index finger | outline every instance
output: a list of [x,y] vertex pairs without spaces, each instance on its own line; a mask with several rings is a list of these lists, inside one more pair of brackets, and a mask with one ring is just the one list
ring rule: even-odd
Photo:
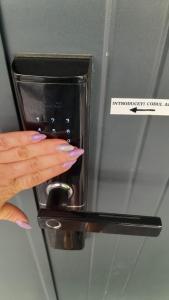
[[0,133],[0,151],[3,151],[8,150],[15,147],[22,146],[37,142],[42,140],[46,138],[46,135],[40,133],[35,131],[15,131],[17,132]]

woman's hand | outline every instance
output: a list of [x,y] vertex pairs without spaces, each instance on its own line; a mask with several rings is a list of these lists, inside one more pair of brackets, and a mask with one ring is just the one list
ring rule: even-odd
[[79,156],[83,154],[83,149],[79,149],[69,144],[64,140],[58,139],[46,139],[46,136],[35,131],[25,131],[23,132],[0,133],[0,138],[0,220],[8,220],[13,222],[26,229],[32,228],[29,224],[27,216],[22,211],[12,204],[6,202],[19,192],[33,187],[68,170],[76,161]]

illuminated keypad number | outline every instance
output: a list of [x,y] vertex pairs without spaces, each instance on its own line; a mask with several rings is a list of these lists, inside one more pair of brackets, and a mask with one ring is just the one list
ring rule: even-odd
[[69,124],[70,122],[70,118],[66,118],[65,120],[66,124]]
[[37,123],[38,122],[40,121],[40,117],[36,116],[38,117],[35,118]]
[[69,135],[71,131],[69,130],[71,129],[66,129],[66,133]]
[[53,117],[50,118],[51,123],[54,123],[55,122],[55,118]]

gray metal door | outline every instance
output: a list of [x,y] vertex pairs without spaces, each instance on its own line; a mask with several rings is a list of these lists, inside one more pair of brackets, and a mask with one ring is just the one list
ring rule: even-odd
[[[137,300],[159,299],[168,300],[169,253],[168,230],[169,192],[168,188],[169,162],[168,156],[169,150],[169,140],[168,136],[169,118],[156,116],[118,116],[110,115],[110,107],[111,97],[150,98],[169,98],[169,61],[168,54],[169,0],[70,0],[14,0],[1,0],[3,35],[9,61],[12,61],[15,54],[28,52],[43,53],[88,54],[93,55],[92,88],[90,126],[90,167],[89,171],[90,181],[88,195],[91,209],[106,212],[118,212],[161,216],[164,226],[162,233],[159,238],[148,238],[106,235],[102,234],[90,234],[86,241],[85,249],[81,251],[64,251],[49,249],[49,257],[59,300],[71,300],[75,299],[86,300],[92,299],[103,300],[117,299],[122,300]],[[37,229],[35,209],[31,206],[29,213],[33,223],[33,229],[32,234],[39,238],[40,234]],[[44,299],[35,292],[33,296],[24,299]],[[36,242],[32,241],[32,245],[39,257]],[[5,124],[3,129],[14,129]],[[34,206],[32,197],[28,204]],[[15,120],[14,109],[11,116]],[[26,275],[32,280],[30,272]],[[56,299],[52,295],[49,299]],[[9,232],[6,226],[5,231]]]

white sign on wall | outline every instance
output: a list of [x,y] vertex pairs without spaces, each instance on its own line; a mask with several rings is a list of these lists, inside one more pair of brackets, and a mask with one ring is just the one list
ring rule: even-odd
[[110,114],[115,115],[154,115],[169,116],[169,99],[152,99],[144,98],[146,99],[136,98],[111,98],[111,103]]

